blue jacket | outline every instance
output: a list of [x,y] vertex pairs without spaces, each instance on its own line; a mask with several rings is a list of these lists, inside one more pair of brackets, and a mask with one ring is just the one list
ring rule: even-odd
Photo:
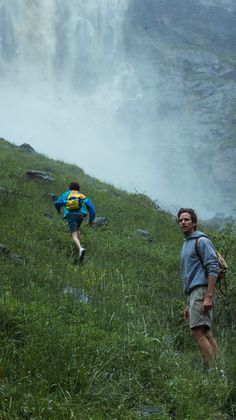
[[[199,231],[194,231],[190,236],[185,239],[183,245],[181,253],[181,269],[183,284],[183,286],[185,293],[189,294],[195,287],[208,285],[208,276],[211,275],[217,277],[219,270],[219,266],[217,258],[214,247],[212,243],[208,237],[203,232]],[[202,263],[195,251],[195,243],[197,237],[198,239],[198,250],[200,257],[201,255]]]
[[[93,222],[94,219],[96,214],[95,208],[92,202],[86,197],[82,200],[82,205],[80,209],[78,210],[73,210],[73,214],[81,214],[86,217],[88,212],[89,212],[89,222]],[[68,196],[71,192],[71,190],[67,190],[69,191],[64,192],[61,196],[54,201],[54,204],[58,212],[64,205],[63,214],[63,218],[67,218],[67,217],[71,212],[65,207],[67,200]]]

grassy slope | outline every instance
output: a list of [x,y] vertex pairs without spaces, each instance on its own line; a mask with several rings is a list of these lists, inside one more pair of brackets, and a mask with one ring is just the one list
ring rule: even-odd
[[[10,143],[0,140],[0,186],[13,192],[1,192],[0,199],[1,235],[0,242],[8,245],[12,253],[25,257],[25,264],[20,264],[5,258],[1,258],[1,297],[0,318],[1,322],[0,405],[1,418],[6,419],[65,419],[142,418],[142,406],[159,407],[161,412],[153,418],[202,419],[231,418],[236,406],[236,389],[233,381],[236,371],[234,344],[236,340],[231,332],[235,321],[233,273],[231,271],[231,287],[226,310],[224,298],[219,297],[216,315],[216,335],[223,352],[223,362],[227,371],[228,380],[226,384],[218,379],[216,372],[209,376],[203,372],[199,356],[189,336],[188,326],[181,319],[184,304],[179,273],[179,251],[182,239],[174,219],[167,214],[155,208],[151,200],[137,194],[129,194],[85,175],[78,167],[51,160],[41,155],[26,153]],[[82,191],[94,202],[98,215],[109,218],[109,225],[101,228],[82,226],[82,243],[86,246],[87,254],[83,264],[77,264],[77,253],[71,241],[66,225],[56,213],[50,197],[44,194],[59,194],[65,190],[69,182],[74,179],[80,182]],[[50,171],[56,180],[51,183],[26,180],[27,169]],[[214,238],[223,246],[230,244],[229,258],[232,268],[235,261],[235,237],[231,234]],[[85,304],[62,292],[65,287],[79,288],[90,297],[90,304]],[[154,238],[151,244],[137,234],[137,229],[147,229]]]

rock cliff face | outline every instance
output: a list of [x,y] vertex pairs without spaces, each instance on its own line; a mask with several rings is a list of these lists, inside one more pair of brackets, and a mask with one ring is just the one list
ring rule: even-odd
[[[182,124],[181,134],[182,138],[178,146],[182,151],[181,165],[185,164],[185,158],[192,164],[206,186],[207,183],[221,199],[223,207],[229,211],[234,207],[236,165],[236,53],[236,5],[232,1],[180,0],[132,0],[127,11],[128,20],[126,22],[125,38],[126,50],[132,61],[136,66],[139,81],[144,88],[151,118],[161,116],[162,120],[171,121],[175,118],[178,126]],[[156,94],[153,98],[149,92],[156,89]]]

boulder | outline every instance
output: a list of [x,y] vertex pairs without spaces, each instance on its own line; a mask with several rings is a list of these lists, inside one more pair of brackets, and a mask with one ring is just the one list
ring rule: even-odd
[[54,178],[46,172],[34,170],[28,170],[26,173],[27,179],[30,180],[39,180],[47,182],[51,182],[54,181]]
[[149,232],[145,230],[139,229],[138,228],[137,232],[142,238],[149,242],[153,242],[151,241],[153,240]]
[[24,263],[24,258],[21,256],[14,254],[12,254],[8,246],[4,244],[0,243],[0,256],[3,256],[1,257],[9,259],[17,263]]
[[4,244],[0,243],[0,252],[2,255],[3,256],[9,256],[10,254],[10,249]]
[[31,145],[27,143],[23,143],[23,144],[19,146],[19,150],[20,149],[28,153],[36,153],[32,146]]
[[95,226],[100,227],[106,225],[108,225],[109,221],[107,218],[103,217],[99,217],[95,219],[93,223],[94,223]]

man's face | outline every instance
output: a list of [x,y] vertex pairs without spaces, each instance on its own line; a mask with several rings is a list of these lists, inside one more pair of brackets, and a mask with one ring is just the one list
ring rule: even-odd
[[183,212],[179,217],[179,224],[182,231],[185,236],[189,236],[195,229],[196,223],[193,223],[190,214],[186,212]]

